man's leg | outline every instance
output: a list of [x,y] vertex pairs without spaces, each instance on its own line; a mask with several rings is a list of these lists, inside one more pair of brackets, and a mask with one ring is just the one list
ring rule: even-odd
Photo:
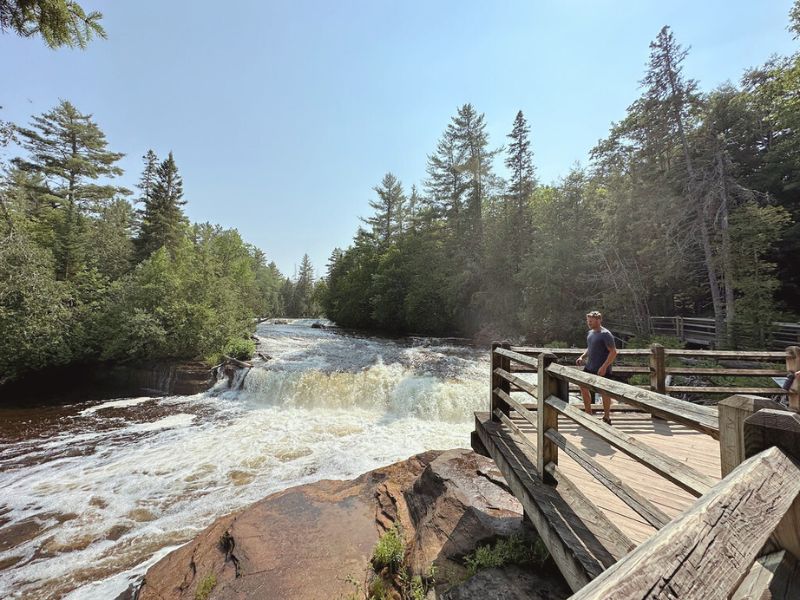
[[588,388],[581,386],[580,389],[582,397],[584,402],[585,412],[591,415],[592,414],[591,401],[593,395]]
[[604,414],[604,421],[610,422],[610,405],[611,399],[609,395],[601,392]]

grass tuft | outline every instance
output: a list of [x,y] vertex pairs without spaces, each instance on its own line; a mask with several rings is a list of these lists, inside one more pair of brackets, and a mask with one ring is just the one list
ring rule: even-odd
[[195,600],[207,600],[217,583],[216,577],[214,574],[210,574],[201,580],[197,587],[195,595]]

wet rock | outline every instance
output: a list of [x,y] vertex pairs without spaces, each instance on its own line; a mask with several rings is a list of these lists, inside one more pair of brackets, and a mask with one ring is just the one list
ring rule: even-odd
[[[199,586],[213,576],[216,582],[211,597],[216,600],[253,598],[310,599],[347,598],[364,591],[374,575],[370,561],[375,544],[386,530],[399,525],[406,547],[405,565],[412,574],[428,574],[433,563],[438,567],[437,586],[442,591],[462,581],[466,575],[461,559],[480,543],[523,530],[522,507],[504,489],[505,483],[491,461],[465,449],[442,452],[427,452],[398,463],[372,471],[350,481],[323,481],[289,489],[270,496],[237,513],[219,519],[194,540],[168,555],[148,571],[138,595],[139,600],[193,599]],[[507,589],[514,589],[513,577],[505,576]]]

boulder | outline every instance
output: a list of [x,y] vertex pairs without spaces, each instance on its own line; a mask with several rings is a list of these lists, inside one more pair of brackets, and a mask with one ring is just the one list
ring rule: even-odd
[[[375,575],[371,563],[372,551],[383,533],[398,526],[405,543],[404,565],[410,575],[428,575],[435,564],[437,594],[457,592],[467,575],[462,558],[481,543],[528,530],[522,519],[522,507],[506,490],[506,485],[493,462],[466,449],[441,452],[433,451],[372,471],[350,481],[321,481],[280,491],[238,512],[218,519],[191,542],[171,553],[148,570],[138,594],[138,600],[194,600],[201,587],[206,591],[208,600],[256,598],[297,599],[362,598]],[[516,587],[515,577],[496,575],[503,594],[475,596],[456,595],[451,598],[514,598],[533,585],[524,577]],[[566,590],[562,595],[544,596],[540,598],[566,598],[569,594],[558,574],[544,578],[554,590]],[[484,585],[491,589],[491,577],[484,575],[472,586]]]

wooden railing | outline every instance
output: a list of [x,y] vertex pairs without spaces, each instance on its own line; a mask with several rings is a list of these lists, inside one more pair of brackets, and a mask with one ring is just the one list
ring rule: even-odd
[[[763,596],[733,595],[747,587],[747,592],[770,584],[780,570],[783,577],[798,577],[796,558],[800,558],[800,446],[800,415],[787,411],[771,400],[742,395],[723,400],[718,408],[693,404],[667,395],[583,372],[575,367],[557,363],[559,356],[572,358],[579,350],[549,349],[493,344],[491,374],[491,420],[503,424],[534,452],[537,474],[545,484],[564,486],[574,491],[576,487],[559,468],[559,450],[564,452],[658,532],[587,585],[585,574],[577,573],[562,540],[553,538],[547,515],[522,502],[529,517],[575,592],[574,599],[604,598],[742,598]],[[625,405],[719,439],[723,480],[717,483],[714,479],[590,415],[570,402],[570,385],[582,386],[612,396]],[[648,499],[559,432],[559,417],[565,417],[700,500],[673,521]],[[662,360],[672,352],[662,349],[622,350],[621,357],[648,359],[650,373],[669,373]],[[534,444],[511,417],[513,411],[537,432]],[[622,537],[621,544],[634,549],[634,545],[609,524],[610,536]],[[748,353],[750,358],[776,359],[775,353]],[[536,373],[536,383],[517,374]],[[595,506],[596,525],[605,519]],[[793,581],[793,593],[800,593],[800,581]],[[771,554],[755,561],[766,547]],[[688,351],[675,351],[674,356],[686,356]],[[679,368],[671,373],[687,372]]]
[[[717,339],[716,327],[714,318],[671,316],[651,316],[649,323],[651,332],[638,332],[635,327],[621,322],[616,322],[607,326],[613,331],[629,335],[645,333],[675,337],[685,342],[706,346],[714,346]],[[774,322],[772,326],[769,335],[772,347],[781,348],[792,345],[800,345],[800,323]]]
[[[612,366],[616,379],[627,379],[633,376],[647,376],[649,383],[642,386],[652,391],[669,395],[687,393],[713,400],[732,394],[771,395],[782,396],[790,393],[775,385],[756,385],[741,383],[737,385],[672,385],[675,377],[695,376],[705,379],[716,377],[737,378],[762,378],[785,377],[789,366],[775,367],[775,363],[785,363],[786,353],[778,351],[738,351],[667,349],[657,343],[646,349],[620,349],[617,363]],[[515,347],[505,344],[507,350],[517,355],[534,356],[544,351],[553,353],[561,363],[574,364],[576,358],[584,352],[579,348],[560,349],[520,346]],[[762,365],[758,367],[709,367],[695,366],[690,362],[714,362],[718,361],[754,362]],[[516,360],[509,373],[535,373],[537,369]],[[800,399],[796,398],[796,410],[800,410]],[[503,344],[494,344],[502,350]],[[578,389],[574,384],[571,389]]]

